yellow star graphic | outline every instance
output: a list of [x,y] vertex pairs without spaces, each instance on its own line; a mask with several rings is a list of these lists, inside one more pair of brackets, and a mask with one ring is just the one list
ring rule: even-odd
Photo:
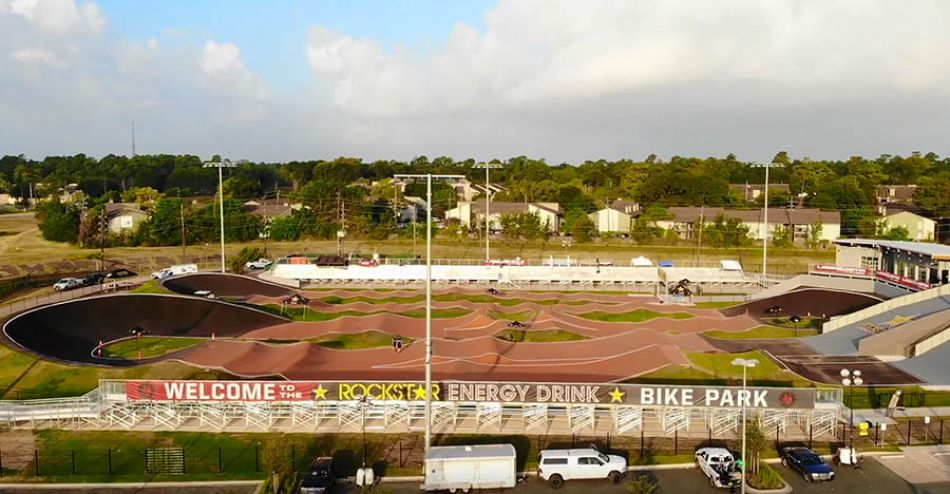
[[320,383],[317,388],[314,391],[315,395],[315,399],[326,399],[326,394],[328,390],[323,387]]
[[611,397],[611,403],[615,402],[619,403],[623,403],[623,397],[625,394],[625,392],[620,391],[619,388],[616,388],[611,392],[607,394]]
[[419,386],[415,388],[414,393],[414,399],[420,400],[424,400],[426,396],[426,391],[424,386]]

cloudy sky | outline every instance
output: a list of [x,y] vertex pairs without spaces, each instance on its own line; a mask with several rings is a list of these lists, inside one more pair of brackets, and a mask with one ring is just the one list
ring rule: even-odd
[[138,153],[189,153],[275,161],[349,156],[406,159],[419,155],[485,159],[527,155],[555,162],[608,158],[736,153],[741,159],[766,160],[782,149],[797,157],[840,158],[852,155],[905,154],[918,150],[950,154],[950,4],[944,0],[459,0],[296,1],[208,0],[0,0],[0,154],[129,154],[130,122],[135,121]]

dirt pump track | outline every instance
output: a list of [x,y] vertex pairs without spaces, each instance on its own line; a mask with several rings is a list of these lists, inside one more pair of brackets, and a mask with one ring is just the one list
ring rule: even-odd
[[[126,366],[161,360],[177,360],[203,368],[216,368],[244,377],[282,376],[289,379],[417,380],[424,368],[424,344],[410,344],[399,353],[388,347],[353,350],[332,349],[303,340],[329,335],[378,331],[420,340],[425,336],[425,320],[395,313],[425,306],[421,303],[367,303],[327,304],[316,299],[326,296],[380,298],[419,296],[419,291],[336,291],[300,292],[311,299],[311,309],[324,312],[351,311],[376,312],[365,316],[345,316],[321,322],[292,321],[243,305],[183,295],[132,294],[101,296],[52,305],[22,314],[8,322],[3,333],[12,343],[34,354],[64,362],[92,365]],[[506,381],[608,382],[628,379],[672,365],[689,365],[685,352],[721,352],[714,341],[700,334],[711,329],[734,332],[749,330],[761,322],[744,313],[728,316],[717,310],[689,308],[690,319],[671,319],[668,314],[687,311],[682,307],[655,303],[653,298],[591,293],[532,293],[500,294],[497,300],[514,299],[521,303],[503,306],[464,300],[433,303],[435,308],[462,307],[472,312],[462,317],[433,320],[434,379]],[[208,288],[220,296],[240,298],[256,304],[278,304],[295,290],[243,276],[200,274],[166,280],[165,287],[187,293]],[[128,336],[132,328],[144,328],[150,336],[209,337],[205,343],[156,358],[139,360],[100,359],[93,354],[100,341],[105,342]],[[588,339],[553,343],[514,343],[494,336],[507,327],[507,321],[490,317],[529,310],[536,314],[527,331],[564,330],[582,335]],[[646,308],[660,316],[638,323],[600,322],[580,316],[591,311],[620,313]],[[561,301],[588,301],[585,305],[538,304],[553,297]],[[484,291],[451,291],[484,296]]]

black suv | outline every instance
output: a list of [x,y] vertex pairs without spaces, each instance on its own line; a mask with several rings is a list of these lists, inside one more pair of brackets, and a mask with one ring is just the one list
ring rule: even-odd
[[311,464],[305,477],[303,478],[299,492],[301,494],[325,494],[330,492],[336,482],[336,478],[333,469],[333,459],[330,457],[317,457]]
[[831,466],[826,463],[818,454],[808,448],[800,447],[785,448],[782,452],[782,464],[788,468],[798,472],[806,482],[819,481],[828,481],[835,479],[835,473]]
[[95,285],[102,284],[105,278],[105,275],[101,273],[93,273],[81,278],[83,286],[91,286]]
[[133,277],[138,274],[128,269],[122,268],[117,268],[119,269],[114,269],[105,274],[105,279],[117,279],[122,278]]

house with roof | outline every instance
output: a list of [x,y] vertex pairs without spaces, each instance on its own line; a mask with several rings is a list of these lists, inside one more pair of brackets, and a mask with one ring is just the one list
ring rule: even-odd
[[286,204],[262,204],[256,201],[249,201],[243,204],[244,211],[252,215],[264,218],[269,218],[271,219],[281,217],[291,216],[293,211],[300,208],[299,207],[295,208],[294,205]]
[[697,238],[700,222],[704,225],[714,222],[719,215],[729,219],[737,219],[749,229],[749,237],[755,240],[762,240],[768,228],[768,235],[771,239],[776,228],[780,226],[790,229],[793,233],[793,241],[804,242],[810,239],[814,228],[820,225],[816,240],[821,241],[832,241],[840,237],[841,225],[841,212],[806,208],[768,208],[768,223],[766,227],[764,209],[739,210],[716,207],[705,208],[701,207],[671,207],[666,209],[672,218],[656,221],[659,227],[677,232],[682,239]]
[[627,233],[630,231],[633,222],[641,213],[639,204],[632,201],[620,200],[616,200],[606,207],[589,214],[588,217],[595,225],[597,232],[602,233],[612,232]]
[[131,233],[138,229],[141,223],[147,220],[149,216],[147,212],[142,210],[138,204],[133,202],[129,203],[124,202],[120,203],[109,202],[104,205],[104,209],[109,231],[114,234]]
[[[753,184],[745,183],[743,184],[729,184],[730,190],[731,190],[737,193],[747,202],[753,203],[759,200],[759,198],[764,196],[765,186],[764,184]],[[788,184],[775,184],[773,183],[768,186],[770,192],[781,191],[785,193],[789,193],[790,189]]]
[[903,203],[908,204],[912,203],[916,191],[917,185],[911,184],[903,185],[881,185],[877,187],[876,192],[879,204]]
[[[529,213],[537,215],[541,223],[551,232],[559,232],[563,214],[560,207],[557,203],[543,202],[534,203],[504,202],[491,201],[488,212],[490,229],[494,231],[501,231],[501,217],[506,214]],[[450,219],[454,218],[459,220],[461,225],[471,227],[484,224],[485,218],[485,201],[475,201],[473,202],[459,202],[457,206],[445,212],[445,218]]]
[[908,208],[888,206],[881,206],[880,211],[888,228],[902,227],[907,230],[909,239],[915,241],[922,241],[931,242],[935,240],[938,226],[938,219],[930,217],[930,215],[925,212],[913,207]]

